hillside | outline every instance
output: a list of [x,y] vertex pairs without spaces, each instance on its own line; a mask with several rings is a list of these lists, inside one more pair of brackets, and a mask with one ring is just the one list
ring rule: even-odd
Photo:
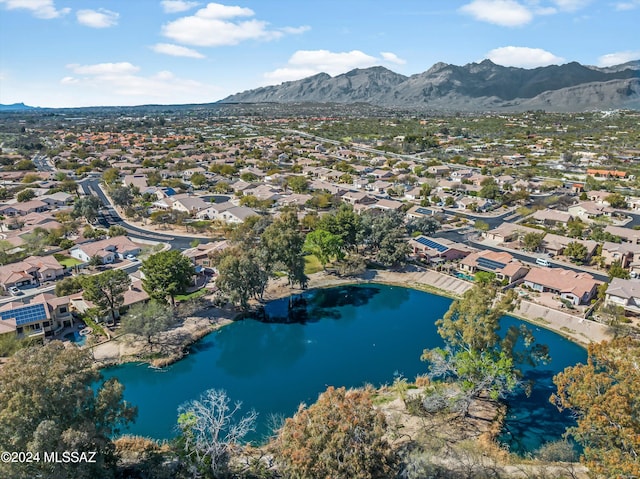
[[531,109],[543,109],[551,111],[581,111],[593,109],[640,108],[640,62],[636,61],[616,66],[604,68],[585,66],[575,62],[531,69],[499,66],[488,60],[461,66],[438,63],[425,72],[407,77],[381,67],[353,70],[335,77],[322,73],[304,79],[242,92],[223,99],[220,103],[260,103],[269,102],[284,103],[315,102],[348,103],[365,102],[378,106],[460,111],[473,111],[491,109],[526,110]]

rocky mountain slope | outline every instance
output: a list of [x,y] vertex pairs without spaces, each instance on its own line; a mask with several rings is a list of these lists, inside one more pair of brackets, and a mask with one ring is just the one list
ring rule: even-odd
[[492,109],[524,110],[539,109],[550,111],[582,111],[591,109],[640,108],[640,61],[604,68],[585,66],[575,62],[531,69],[498,66],[487,59],[479,63],[472,63],[462,66],[438,63],[425,72],[407,77],[381,67],[358,69],[333,77],[322,73],[303,79],[243,92],[224,98],[221,103],[291,103],[307,102],[350,103],[365,102],[379,106],[459,111],[474,111]]

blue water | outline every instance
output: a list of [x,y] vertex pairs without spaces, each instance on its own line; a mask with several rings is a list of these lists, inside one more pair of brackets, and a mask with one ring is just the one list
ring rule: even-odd
[[[225,389],[232,401],[243,401],[243,410],[254,409],[260,413],[258,430],[253,439],[261,439],[268,431],[269,413],[292,415],[301,402],[312,403],[328,385],[354,387],[366,384],[379,385],[392,382],[397,375],[411,378],[426,372],[426,364],[419,359],[423,349],[443,345],[433,322],[448,310],[451,299],[405,288],[376,285],[372,286],[350,286],[310,291],[300,297],[272,302],[265,308],[270,322],[262,322],[251,319],[236,322],[204,338],[193,346],[189,356],[166,369],[156,370],[143,365],[130,364],[103,370],[105,378],[116,376],[125,386],[125,399],[139,407],[139,416],[128,432],[160,439],[174,437],[178,406],[186,401],[198,398],[202,392],[210,388]],[[504,438],[515,451],[532,451],[544,442],[559,438],[572,419],[559,413],[548,401],[551,376],[569,365],[586,360],[586,351],[552,332],[534,327],[537,340],[550,346],[552,362],[543,368],[526,374],[537,376],[532,398],[513,397]],[[504,317],[502,325],[521,324],[517,319]]]
[[74,332],[66,334],[64,338],[72,342],[78,346],[80,347],[85,345],[87,339],[87,335],[81,335],[79,332],[75,331]]

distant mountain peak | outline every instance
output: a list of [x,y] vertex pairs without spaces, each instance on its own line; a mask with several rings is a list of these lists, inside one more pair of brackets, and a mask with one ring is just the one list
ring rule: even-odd
[[460,66],[438,62],[425,72],[406,77],[382,66],[355,69],[333,77],[323,72],[304,79],[244,92],[230,96],[220,101],[245,103],[278,102],[350,103],[365,102],[378,106],[460,111],[477,111],[491,109],[543,109],[559,111],[579,111],[591,109],[640,108],[640,62],[605,68],[588,67],[576,62],[529,69],[502,66],[487,59]]

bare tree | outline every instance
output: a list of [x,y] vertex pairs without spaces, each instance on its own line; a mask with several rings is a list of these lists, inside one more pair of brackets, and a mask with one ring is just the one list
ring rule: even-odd
[[222,390],[211,389],[204,392],[198,400],[193,400],[179,407],[178,425],[182,434],[181,438],[185,452],[195,470],[202,472],[206,469],[210,470],[214,477],[220,477],[228,471],[233,447],[239,443],[249,432],[255,430],[256,411],[251,411],[237,421],[235,417],[241,409],[241,402],[236,402],[232,407],[226,392]]

